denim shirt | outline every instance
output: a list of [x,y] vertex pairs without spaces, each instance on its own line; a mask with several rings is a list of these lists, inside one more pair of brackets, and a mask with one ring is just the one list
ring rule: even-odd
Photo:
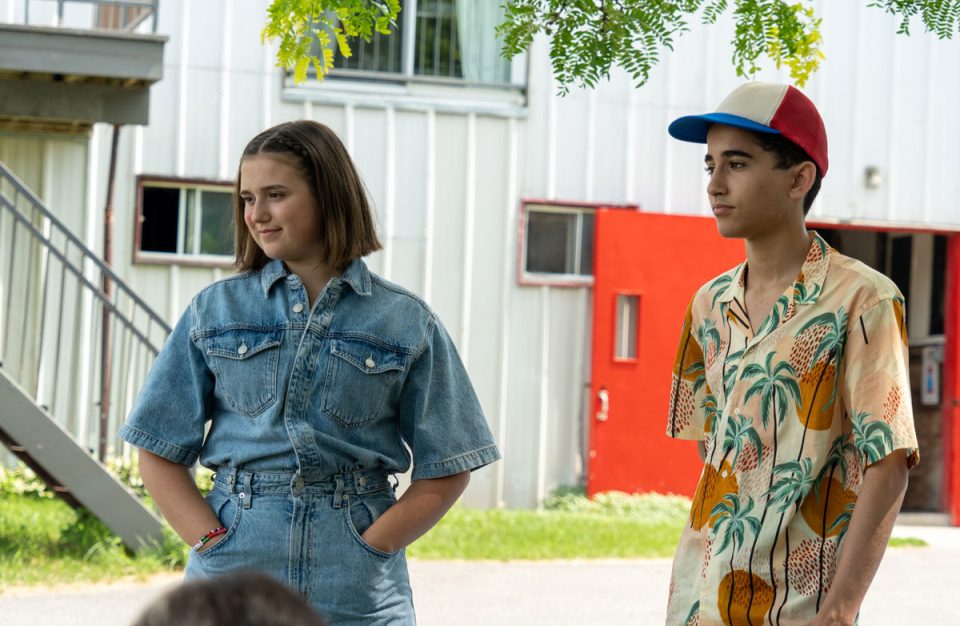
[[198,459],[208,468],[234,467],[257,471],[299,471],[304,474],[327,475],[362,468],[380,468],[389,473],[406,471],[413,460],[413,480],[435,478],[475,469],[501,458],[456,348],[436,315],[418,297],[370,272],[359,258],[326,285],[311,309],[304,284],[275,259],[261,269],[223,279],[202,290],[193,300],[162,349],[119,436],[126,441],[176,463],[191,465]]

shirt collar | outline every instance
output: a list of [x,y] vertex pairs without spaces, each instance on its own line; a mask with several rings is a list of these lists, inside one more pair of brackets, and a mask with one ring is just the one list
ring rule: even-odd
[[[372,293],[372,283],[371,274],[363,260],[358,258],[352,261],[341,276],[334,278],[333,281],[341,281],[349,285],[358,295],[367,296]],[[281,260],[272,259],[261,269],[260,276],[261,284],[265,296],[269,295],[269,291],[277,281],[289,275],[289,272]]]
[[[807,255],[800,272],[794,283],[793,300],[799,304],[810,304],[817,301],[822,291],[829,265],[829,257],[834,251],[816,231],[810,231],[810,244]],[[717,302],[729,302],[738,297],[742,300],[745,287],[744,282],[747,264],[743,262],[736,269],[723,292],[717,296]],[[722,276],[718,281],[724,281]]]

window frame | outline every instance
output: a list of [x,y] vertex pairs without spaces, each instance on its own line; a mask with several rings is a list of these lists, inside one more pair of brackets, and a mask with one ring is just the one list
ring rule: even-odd
[[[136,192],[134,230],[134,244],[132,248],[132,264],[137,265],[172,265],[219,268],[232,268],[235,263],[235,256],[229,255],[194,254],[145,251],[141,250],[142,238],[142,227],[144,222],[143,201],[145,187],[157,187],[178,189],[182,193],[187,190],[227,192],[232,196],[235,190],[235,181],[217,179],[184,177],[176,177],[159,175],[141,174],[136,177]],[[181,212],[178,222],[178,241],[181,235],[179,225],[186,215]]]
[[582,214],[588,211],[595,215],[597,208],[636,211],[640,208],[635,204],[621,204],[525,198],[521,200],[520,210],[518,215],[516,281],[519,286],[548,286],[578,288],[592,287],[595,281],[594,275],[572,274],[560,274],[537,272],[526,271],[527,251],[527,240],[530,206],[549,207],[545,212]]
[[310,101],[325,104],[375,104],[379,107],[431,108],[442,111],[482,113],[515,117],[525,117],[527,113],[527,89],[529,82],[528,52],[523,52],[511,59],[510,82],[484,82],[470,81],[460,78],[415,74],[417,0],[403,0],[400,28],[413,35],[404,39],[401,51],[401,72],[381,72],[335,68],[322,80],[317,80],[312,63],[308,71],[307,81],[299,85],[294,83],[292,71],[283,70],[282,97],[285,101],[296,102]]

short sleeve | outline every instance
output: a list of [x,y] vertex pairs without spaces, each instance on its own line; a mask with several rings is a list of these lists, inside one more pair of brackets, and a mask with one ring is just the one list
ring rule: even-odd
[[205,424],[214,383],[213,375],[207,366],[201,351],[189,335],[194,322],[192,306],[184,313],[155,361],[133,408],[119,432],[120,438],[135,446],[146,450],[173,462],[190,466],[198,459],[203,442]]
[[427,328],[424,346],[413,362],[401,392],[399,414],[401,433],[413,454],[413,480],[437,478],[479,468],[499,459],[500,455],[477,397],[453,342],[439,321],[433,316]]
[[850,319],[844,358],[844,375],[841,383],[844,403],[851,422],[853,442],[862,455],[867,465],[875,463],[896,450],[906,449],[908,467],[913,468],[919,461],[918,444],[914,425],[910,387],[908,348],[902,298],[894,297],[882,299]]
[[672,370],[667,431],[668,436],[681,439],[704,440],[705,414],[703,407],[706,396],[706,382],[703,351],[695,336],[693,310],[695,299],[690,302],[683,322],[680,339]]

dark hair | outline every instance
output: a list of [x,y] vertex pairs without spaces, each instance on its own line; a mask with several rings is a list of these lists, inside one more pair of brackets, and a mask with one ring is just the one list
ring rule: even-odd
[[[260,154],[276,155],[286,160],[300,171],[307,181],[318,206],[321,232],[317,235],[323,244],[324,254],[318,261],[342,271],[351,261],[383,248],[376,234],[375,223],[364,185],[344,145],[332,130],[319,123],[307,119],[279,124],[263,131],[251,140],[244,149],[241,159]],[[257,245],[245,224],[244,215],[244,204],[240,197],[240,171],[238,167],[234,198],[234,213],[236,224],[236,265],[239,270],[261,269],[269,258]]]
[[150,604],[132,626],[261,626],[267,624],[274,626],[327,626],[326,620],[319,614],[301,597],[291,589],[267,575],[252,571],[239,571],[209,579],[195,579],[175,588]]
[[787,169],[802,162],[809,161],[815,165],[816,172],[813,184],[804,197],[803,205],[804,215],[808,213],[821,187],[822,177],[819,169],[804,149],[779,134],[764,133],[751,131],[756,141],[764,151],[771,153],[776,157],[776,169]]

